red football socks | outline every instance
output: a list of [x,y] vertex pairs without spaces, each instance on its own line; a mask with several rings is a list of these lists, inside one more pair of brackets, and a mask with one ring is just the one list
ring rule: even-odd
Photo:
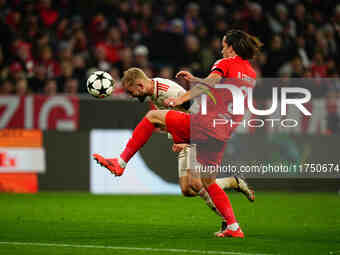
[[215,183],[214,183],[209,186],[207,190],[218,211],[222,214],[223,217],[226,221],[228,225],[230,225],[237,222],[233,211],[231,203],[228,197],[224,191]]
[[155,128],[154,124],[149,121],[145,116],[142,121],[137,125],[133,132],[132,136],[129,140],[124,150],[121,154],[120,157],[127,163],[134,155],[148,140],[151,136]]

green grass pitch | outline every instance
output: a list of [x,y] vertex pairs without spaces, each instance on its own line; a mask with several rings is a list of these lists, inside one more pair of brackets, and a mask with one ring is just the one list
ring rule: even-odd
[[224,254],[237,255],[274,254],[340,254],[340,195],[327,193],[304,193],[258,192],[255,203],[249,203],[241,194],[233,192],[229,194],[239,222],[246,235],[245,239],[215,238],[212,233],[220,226],[220,219],[198,198],[187,198],[180,196],[146,196],[142,195],[128,196],[91,195],[84,193],[42,193],[31,195],[0,194],[0,255],[36,255],[69,254],[76,255],[113,254],[118,255],[134,254],[138,255],[155,254],[167,255],[188,254]]

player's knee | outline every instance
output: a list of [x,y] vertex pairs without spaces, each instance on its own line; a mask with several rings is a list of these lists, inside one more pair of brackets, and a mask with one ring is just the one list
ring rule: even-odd
[[151,123],[164,125],[164,120],[162,118],[162,112],[161,112],[158,110],[152,110],[148,112],[145,117],[151,122]]
[[195,181],[193,182],[192,182],[190,186],[191,186],[191,189],[197,192],[199,192],[202,188],[203,186],[201,182],[199,181]]
[[145,117],[150,121],[152,122],[156,119],[157,115],[157,111],[155,110],[150,110],[146,115]]

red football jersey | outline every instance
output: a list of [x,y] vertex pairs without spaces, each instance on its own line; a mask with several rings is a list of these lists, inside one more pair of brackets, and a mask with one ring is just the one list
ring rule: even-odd
[[[213,137],[219,140],[226,141],[230,136],[232,132],[238,125],[234,125],[230,126],[231,119],[233,124],[242,121],[243,115],[232,115],[233,99],[232,94],[229,89],[221,88],[210,88],[211,95],[214,97],[215,103],[209,95],[207,101],[207,115],[202,115],[200,111],[198,114],[193,114],[191,120],[191,136],[193,141],[201,141]],[[211,69],[211,73],[215,73],[221,76],[223,79],[219,84],[224,84],[232,85],[242,90],[244,97],[244,102],[245,110],[247,109],[246,104],[246,99],[247,97],[245,88],[253,88],[255,85],[256,73],[250,64],[248,60],[245,60],[238,56],[230,58],[224,58],[215,62]],[[222,124],[222,120],[228,121],[228,123]],[[217,125],[216,120],[220,120]]]

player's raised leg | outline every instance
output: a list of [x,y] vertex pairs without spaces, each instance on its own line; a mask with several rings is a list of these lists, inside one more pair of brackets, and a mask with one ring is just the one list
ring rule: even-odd
[[229,198],[222,188],[216,183],[217,168],[213,167],[221,164],[221,163],[226,145],[226,142],[214,139],[209,140],[197,145],[197,162],[195,168],[195,170],[200,172],[201,179],[204,186],[208,192],[210,197],[214,203],[217,209],[222,216],[227,224],[227,228],[216,236],[223,237],[236,237],[243,238],[244,235],[237,221]]
[[169,110],[153,110],[149,111],[139,124],[135,128],[132,135],[123,151],[120,155],[120,157],[116,158],[107,159],[98,154],[93,154],[94,159],[101,165],[106,168],[112,173],[118,176],[122,175],[126,166],[129,161],[135,154],[149,139],[152,135],[156,124],[165,125],[165,117],[168,111]]

